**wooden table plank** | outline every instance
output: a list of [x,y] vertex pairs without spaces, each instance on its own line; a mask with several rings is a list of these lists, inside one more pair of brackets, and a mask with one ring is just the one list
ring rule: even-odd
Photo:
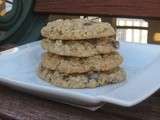
[[26,120],[30,119],[37,120],[41,119],[42,120],[83,120],[113,120],[129,120],[127,119],[134,120],[159,120],[160,118],[160,97],[159,93],[157,93],[149,99],[138,105],[134,107],[128,108],[107,104],[101,109],[94,112],[87,110],[82,109],[59,103],[54,102],[30,95],[15,91],[6,87],[0,87],[0,105],[1,105],[0,109],[0,113],[9,117],[21,120]]
[[17,92],[13,90],[9,90],[8,88],[1,90],[0,99],[0,105],[1,105],[0,109],[0,113],[6,114],[6,115],[14,118],[23,120],[24,119],[37,119],[50,120],[54,119],[59,120],[83,120],[81,119],[88,120],[97,120],[98,118],[102,118],[102,120],[106,120],[108,117],[108,119],[121,120],[121,119],[115,117],[109,114],[103,114],[99,112],[96,112],[96,114],[94,114],[90,111],[82,109],[72,107],[67,105],[61,104],[54,102],[46,100],[44,100],[40,98],[32,96],[22,93]]
[[156,18],[160,18],[160,12],[159,14],[160,5],[160,1],[158,0],[44,0],[36,0],[34,11],[41,13],[64,14],[83,14],[87,15],[112,16],[131,17]]

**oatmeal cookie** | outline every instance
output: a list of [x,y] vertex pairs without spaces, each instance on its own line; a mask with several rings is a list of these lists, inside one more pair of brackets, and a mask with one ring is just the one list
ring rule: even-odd
[[38,73],[40,78],[56,86],[66,88],[94,88],[100,86],[102,86],[108,84],[117,83],[122,81],[125,80],[126,76],[125,71],[124,73],[123,69],[118,67],[109,71],[105,72],[90,72],[83,74],[67,74],[59,73],[58,71],[50,70],[41,66],[39,69],[39,73]]
[[118,66],[122,63],[123,59],[122,58],[119,54],[120,53],[114,53],[103,55],[98,55],[90,57],[83,58],[71,57],[66,57],[53,54],[49,53],[44,53],[42,56],[42,66],[52,70],[60,71],[58,72],[63,73],[69,74],[76,73],[83,73],[91,71],[106,71],[114,68]]
[[97,22],[92,20],[82,19],[68,19],[62,20],[64,19],[60,19],[48,23],[47,25],[43,27],[41,31],[41,35],[46,38],[48,38],[52,40],[58,40],[56,39],[65,40],[83,40],[95,38],[99,38],[106,37],[115,36],[115,32],[113,28],[109,23],[103,22]]
[[107,54],[116,51],[116,47],[115,49],[114,44],[116,41],[112,39],[105,39],[101,38],[101,39],[90,40],[82,41],[70,41],[56,40],[54,41],[47,39],[42,40],[42,47],[49,52],[59,55],[66,56],[83,57],[88,57],[100,54]]

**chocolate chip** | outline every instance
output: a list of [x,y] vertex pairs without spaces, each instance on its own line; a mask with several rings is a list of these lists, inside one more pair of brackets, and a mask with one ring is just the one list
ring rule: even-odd
[[63,35],[62,31],[59,31],[59,35]]
[[117,50],[120,46],[119,41],[112,41],[113,48],[114,46]]
[[91,80],[97,80],[99,76],[98,73],[95,73],[91,72],[93,73],[88,73],[88,79]]
[[87,26],[88,26],[93,24],[91,22],[87,22],[83,24]]

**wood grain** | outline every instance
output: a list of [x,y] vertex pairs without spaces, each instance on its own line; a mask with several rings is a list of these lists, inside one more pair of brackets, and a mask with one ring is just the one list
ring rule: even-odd
[[19,120],[159,120],[160,118],[160,94],[158,93],[157,93],[142,103],[134,107],[129,108],[121,107],[109,104],[107,104],[101,109],[95,112],[73,107],[68,105],[58,103],[50,101],[33,96],[19,92],[13,90],[6,87],[1,86],[0,93],[0,116],[3,115],[2,117],[5,118],[11,118]]
[[36,0],[36,2],[34,10],[37,12],[44,13],[63,14],[74,14],[91,15],[108,16],[135,17],[154,18],[160,18],[160,1],[158,0],[44,0]]

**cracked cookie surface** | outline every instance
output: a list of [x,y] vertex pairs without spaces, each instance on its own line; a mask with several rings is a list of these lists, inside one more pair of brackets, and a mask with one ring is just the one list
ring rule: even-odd
[[94,88],[100,86],[106,85],[107,84],[118,83],[125,80],[126,78],[126,74],[123,69],[118,67],[107,72],[90,72],[83,74],[64,74],[57,72],[59,71],[50,70],[41,66],[39,68],[38,74],[40,78],[44,80],[49,82],[50,83],[55,85],[56,86],[66,88]]
[[85,58],[69,57],[59,56],[54,54],[48,53],[44,53],[42,56],[42,66],[52,70],[60,71],[58,72],[63,73],[69,74],[76,73],[83,73],[91,71],[107,71],[114,68],[118,66],[123,62],[123,58],[118,54],[120,53],[114,53],[103,55],[98,55],[90,57]]
[[113,28],[109,23],[103,22],[96,22],[91,20],[83,19],[66,19],[64,20],[60,19],[55,21],[50,22],[45,26],[43,27],[41,31],[41,35],[46,38],[48,38],[52,40],[62,39],[63,40],[82,40],[95,38],[99,38],[106,37],[115,36],[115,32]]

